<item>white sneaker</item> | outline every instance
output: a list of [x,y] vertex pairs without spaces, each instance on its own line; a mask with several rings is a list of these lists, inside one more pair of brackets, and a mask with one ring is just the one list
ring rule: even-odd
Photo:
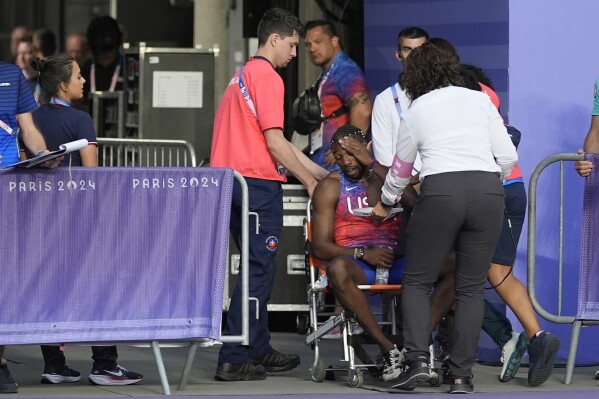
[[314,288],[319,289],[323,289],[327,287],[328,285],[328,278],[326,274],[321,274],[319,278],[314,283]]
[[[320,338],[324,339],[340,339],[342,336],[342,326],[337,326],[331,330]],[[356,322],[352,322],[351,327],[352,335],[360,335],[364,333],[364,329]],[[337,316],[333,315],[334,316],[330,316],[328,320],[334,319]]]
[[520,366],[520,362],[522,357],[526,351],[528,344],[528,338],[525,332],[520,333],[512,332],[512,337],[502,348],[502,352],[501,361],[503,366],[498,379],[502,382],[510,381],[516,374]]
[[383,354],[384,365],[381,378],[384,382],[388,382],[394,380],[401,374],[402,370],[402,365],[404,361],[404,357],[403,352],[399,351],[395,345],[393,349],[387,353]]
[[[341,326],[336,326],[326,334],[321,337],[323,339],[340,339],[342,335],[341,334]],[[332,316],[331,315],[327,321],[327,322],[335,318],[337,316],[333,315]]]
[[599,371],[598,369],[595,373],[595,379],[598,380],[599,380]]
[[364,330],[358,323],[354,322],[355,323],[351,323],[351,327],[352,335],[360,335],[364,333]]

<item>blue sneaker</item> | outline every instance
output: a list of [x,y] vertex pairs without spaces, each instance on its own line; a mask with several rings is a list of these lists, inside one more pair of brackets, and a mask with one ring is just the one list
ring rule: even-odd
[[529,341],[526,332],[518,333],[512,331],[512,337],[502,348],[502,354],[501,359],[503,366],[498,379],[502,382],[510,381],[516,374],[520,366],[521,359],[526,351]]
[[546,381],[552,373],[556,355],[560,346],[560,341],[558,337],[547,332],[543,331],[537,336],[531,339],[528,351],[530,363],[529,365],[528,380],[529,385],[534,387],[540,385]]
[[89,376],[89,381],[93,384],[111,386],[109,385],[118,386],[136,384],[144,378],[141,374],[130,371],[118,365],[113,369],[108,370],[100,367],[94,363],[91,374]]

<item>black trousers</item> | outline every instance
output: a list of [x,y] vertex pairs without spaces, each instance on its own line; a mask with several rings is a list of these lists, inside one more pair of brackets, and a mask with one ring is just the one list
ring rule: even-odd
[[476,351],[484,313],[484,284],[501,229],[504,205],[503,188],[496,173],[471,171],[438,174],[426,177],[421,186],[421,194],[416,204],[408,227],[407,260],[404,277],[402,301],[403,327],[407,360],[412,360],[422,355],[428,359],[428,347],[431,330],[430,313],[430,294],[443,264],[453,247],[456,254],[456,273],[455,288],[456,304],[454,324],[450,340],[453,344],[449,362],[450,371],[457,377],[469,377],[476,358]]
[[498,346],[501,349],[512,337],[513,328],[511,323],[507,317],[487,301],[485,301],[484,316],[482,328]]

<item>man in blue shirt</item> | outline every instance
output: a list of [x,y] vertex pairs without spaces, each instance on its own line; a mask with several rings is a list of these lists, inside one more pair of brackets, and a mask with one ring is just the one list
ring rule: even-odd
[[[6,167],[19,161],[19,153],[17,137],[18,131],[25,144],[32,153],[39,154],[47,151],[47,147],[41,134],[34,124],[31,113],[37,106],[25,77],[20,68],[16,65],[0,62],[0,167]],[[48,167],[55,166],[56,162],[52,162]]]
[[313,161],[329,171],[339,170],[331,149],[330,141],[339,127],[348,124],[355,126],[364,132],[368,132],[372,108],[372,104],[364,75],[359,66],[342,51],[341,44],[334,25],[330,22],[322,20],[306,22],[306,34],[304,45],[312,63],[322,68],[322,72],[316,84],[318,96],[320,101],[323,121],[320,126],[310,136],[310,157]]
[[[32,153],[40,155],[48,151],[43,137],[34,124],[31,113],[37,106],[28,83],[22,71],[17,65],[0,62],[0,167],[7,167],[19,161],[19,152],[17,135],[18,131],[25,144]],[[0,345],[0,393],[14,393],[18,392],[18,386],[13,379],[7,367],[7,363],[3,356],[5,347]],[[60,157],[42,164],[53,169],[60,161]]]

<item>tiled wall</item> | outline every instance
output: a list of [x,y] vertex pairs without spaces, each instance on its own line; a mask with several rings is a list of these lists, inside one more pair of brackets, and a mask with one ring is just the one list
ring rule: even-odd
[[370,90],[373,94],[377,94],[396,81],[401,65],[395,58],[397,33],[406,26],[421,26],[433,37],[441,37],[451,42],[457,49],[463,62],[479,66],[487,73],[494,83],[502,102],[502,113],[507,115],[508,107],[507,95],[508,87],[508,59],[509,23],[508,0],[481,1],[477,0],[364,0],[365,36],[365,71]]

